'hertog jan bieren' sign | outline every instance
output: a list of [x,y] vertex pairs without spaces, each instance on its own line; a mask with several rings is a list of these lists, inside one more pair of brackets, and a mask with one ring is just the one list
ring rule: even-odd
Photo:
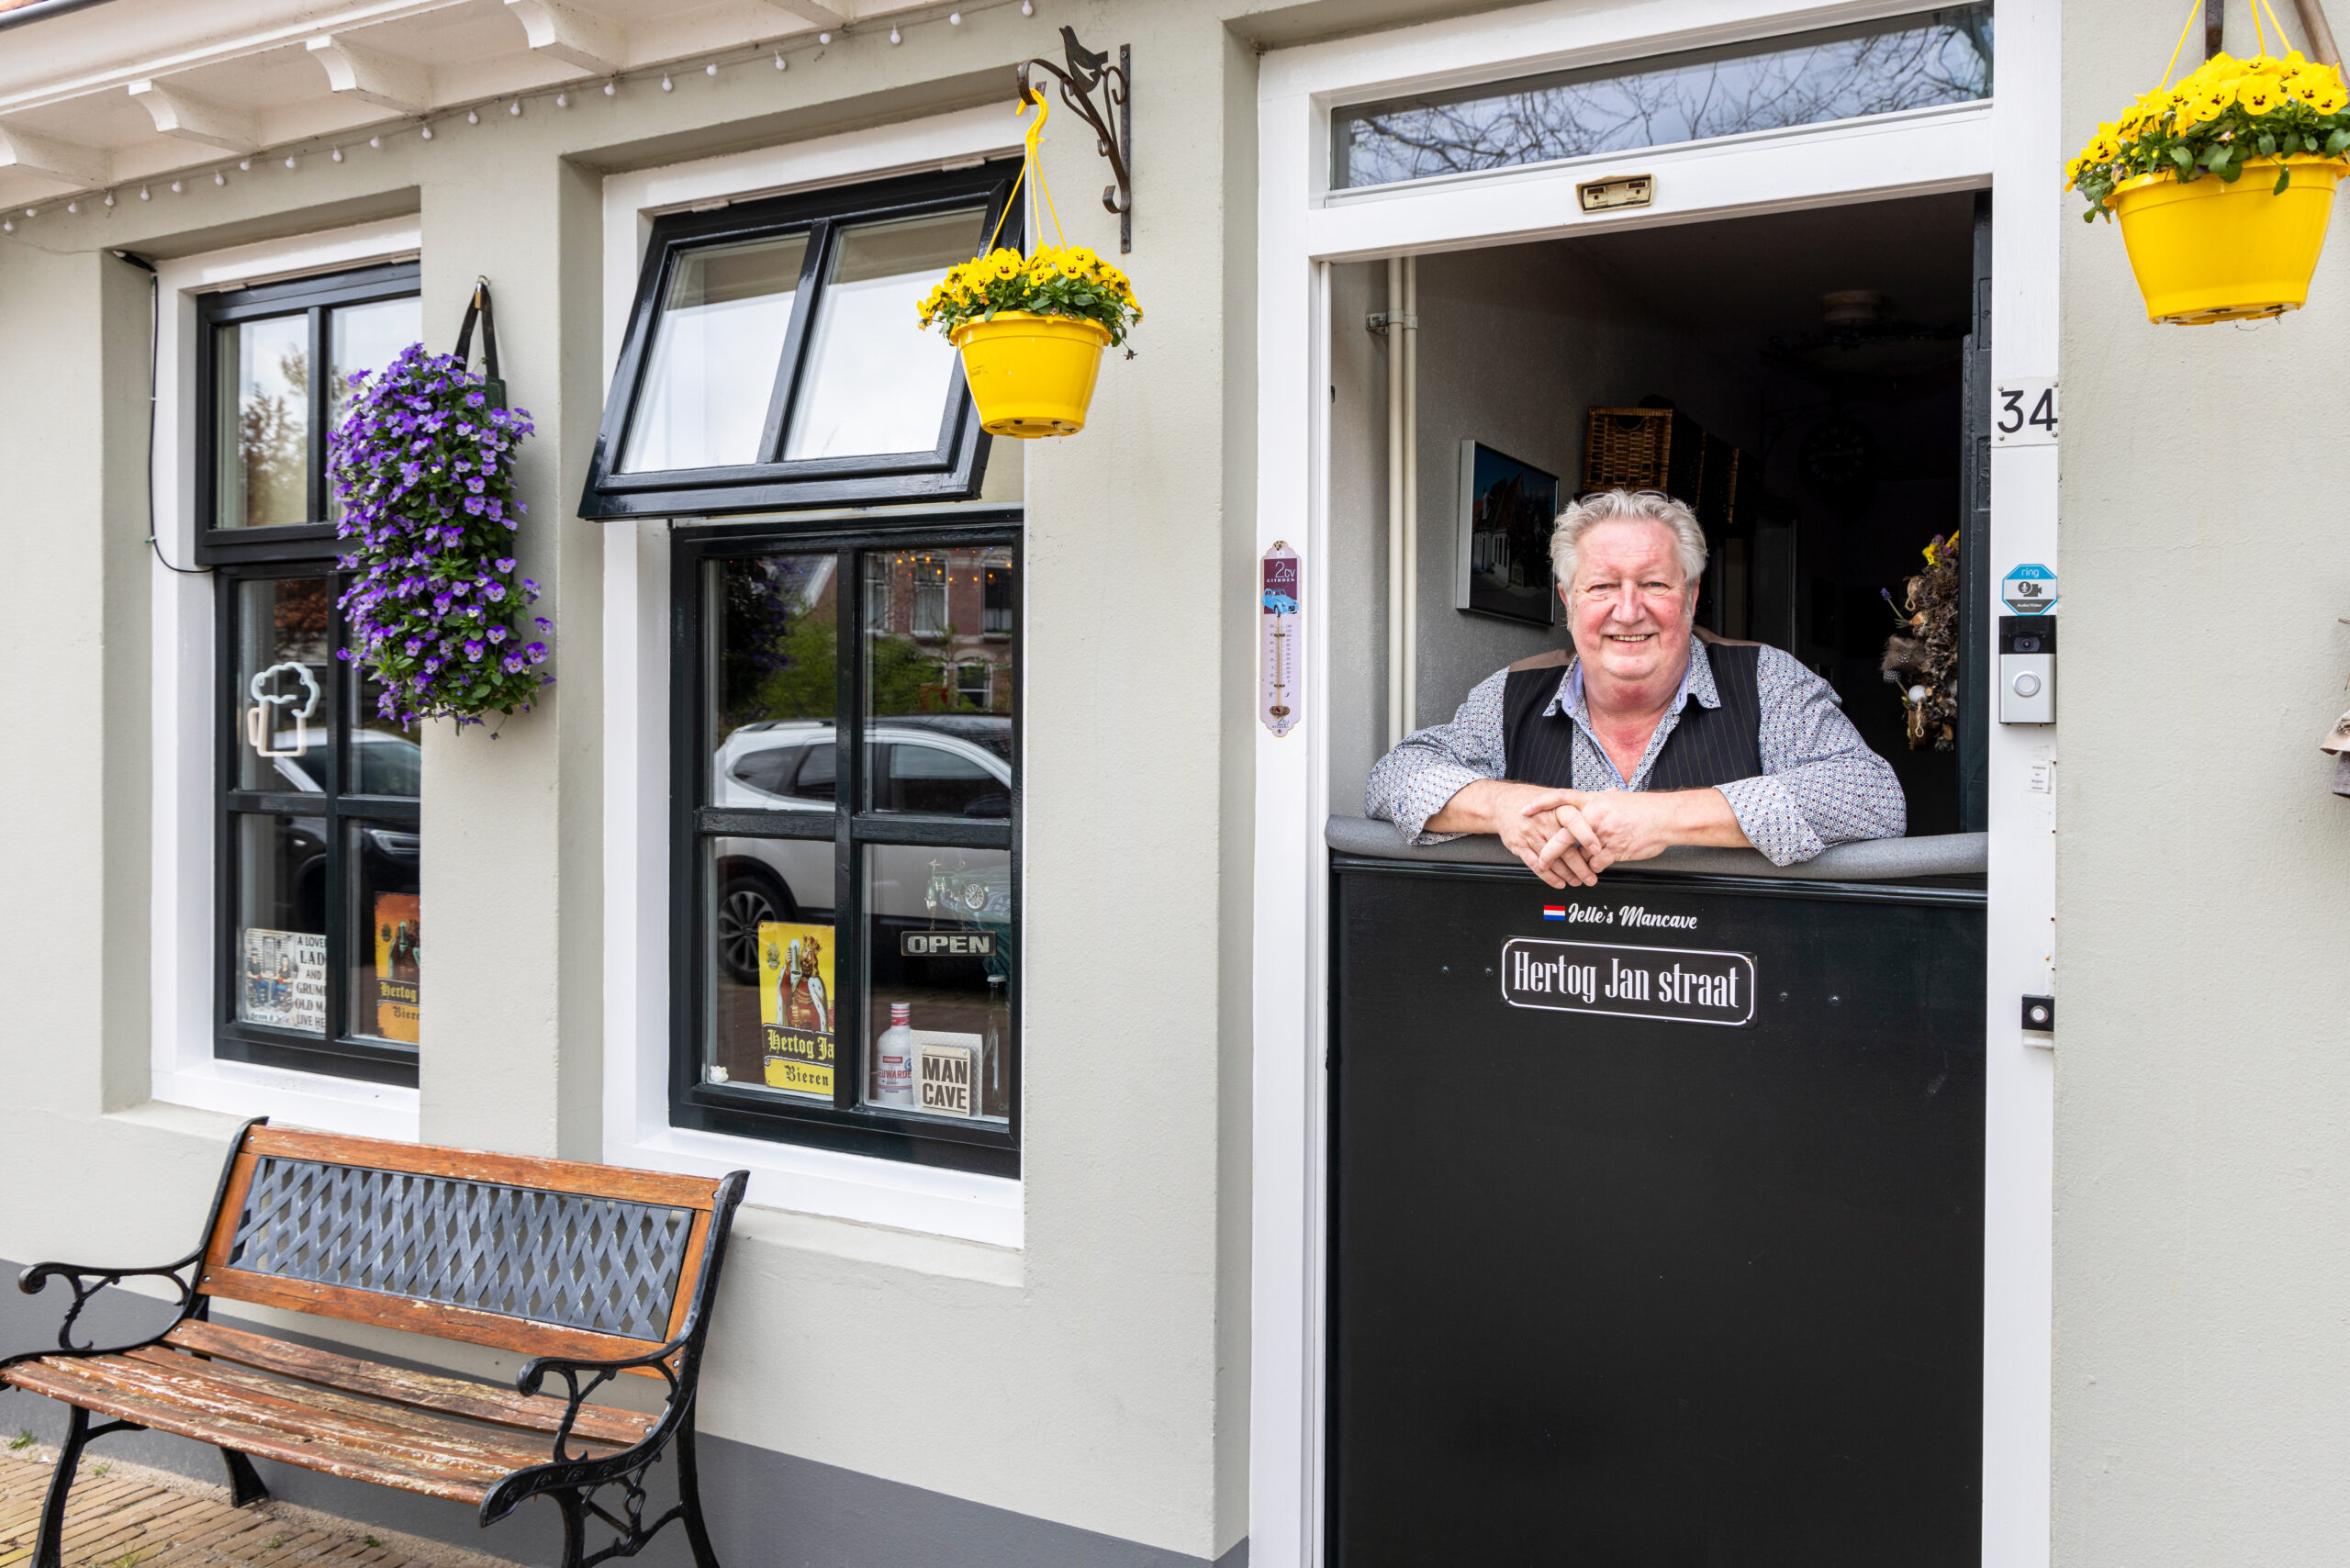
[[1607,945],[1516,937],[1505,942],[1503,951],[1503,997],[1512,1006],[1737,1026],[1751,1021],[1754,1008],[1755,973],[1752,957],[1741,953]]

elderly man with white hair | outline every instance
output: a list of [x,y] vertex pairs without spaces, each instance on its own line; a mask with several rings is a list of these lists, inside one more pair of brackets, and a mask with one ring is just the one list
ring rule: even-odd
[[1764,644],[1709,640],[1693,633],[1695,600],[1707,554],[1703,532],[1688,507],[1659,492],[1613,490],[1584,497],[1559,517],[1551,554],[1574,645],[1513,664],[1475,687],[1451,722],[1410,734],[1374,767],[1366,788],[1366,811],[1425,845],[1468,834],[1494,834],[1550,886],[1592,885],[1610,864],[1649,858],[1675,844],[1756,848],[1779,866],[1807,860],[1836,842],[1902,835],[1907,803],[1891,767],[1863,742],[1826,682],[1786,653]]

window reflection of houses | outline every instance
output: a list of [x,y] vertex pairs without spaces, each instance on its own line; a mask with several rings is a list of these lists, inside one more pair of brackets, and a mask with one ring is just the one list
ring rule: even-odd
[[907,639],[932,674],[926,684],[935,694],[936,711],[1008,714],[1012,712],[1015,565],[1009,547],[977,549],[876,553],[867,558],[866,590],[868,625],[876,635]]

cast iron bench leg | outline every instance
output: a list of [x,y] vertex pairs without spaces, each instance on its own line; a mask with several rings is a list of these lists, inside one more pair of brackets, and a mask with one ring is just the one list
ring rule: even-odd
[[695,1423],[690,1409],[678,1428],[675,1439],[677,1476],[684,1523],[698,1568],[721,1568],[707,1530],[700,1505],[695,1443]]
[[35,1546],[28,1568],[62,1568],[62,1543],[68,1497],[76,1475],[80,1455],[90,1440],[115,1431],[145,1429],[136,1423],[117,1418],[93,1428],[87,1411],[77,1406],[68,1405],[67,1429],[61,1443],[55,1470],[42,1506]]
[[248,1457],[238,1451],[223,1448],[219,1450],[229,1473],[232,1506],[241,1507],[269,1499],[270,1493]]
[[62,1538],[68,1497],[76,1472],[79,1457],[88,1439],[88,1414],[78,1406],[68,1406],[66,1434],[61,1441],[52,1479],[42,1507],[30,1568],[62,1568]]

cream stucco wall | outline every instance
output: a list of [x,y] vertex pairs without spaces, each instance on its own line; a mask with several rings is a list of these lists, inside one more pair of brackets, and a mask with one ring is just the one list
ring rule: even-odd
[[[2342,1002],[2350,963],[2350,801],[2333,796],[2317,741],[2345,701],[2350,582],[2334,410],[2350,398],[2350,251],[2337,227],[2304,312],[2254,328],[2158,328],[2146,323],[2116,230],[2079,224],[2052,180],[2020,200],[2064,201],[2061,685],[2055,1248],[2054,1553],[2058,1564],[2316,1564],[2340,1562],[2350,1524],[2350,1346],[2343,1305],[2350,1297],[2350,1017]],[[2158,75],[2181,17],[2130,0],[2072,0],[2065,8],[2064,129],[2075,147]],[[2248,16],[2229,6],[2231,52],[2254,52]]]

